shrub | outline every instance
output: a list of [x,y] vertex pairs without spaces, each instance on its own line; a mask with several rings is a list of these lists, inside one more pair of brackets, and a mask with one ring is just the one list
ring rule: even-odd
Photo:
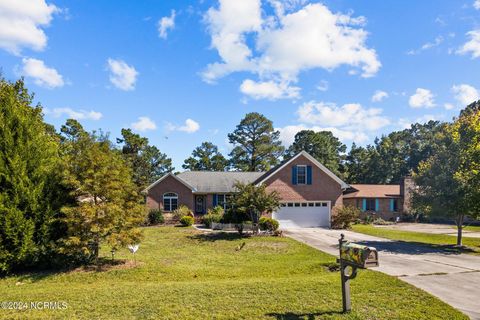
[[346,229],[350,228],[351,224],[357,220],[355,219],[358,219],[360,213],[359,209],[353,206],[345,206],[335,210],[335,213],[332,218],[332,228],[335,229]]
[[378,218],[373,221],[374,226],[375,225],[391,225],[395,223],[391,221],[385,221],[385,220],[381,218]]
[[193,225],[194,221],[194,218],[191,216],[187,215],[180,218],[180,223],[181,225],[187,227],[185,226],[189,226]]
[[212,209],[208,209],[207,214],[202,218],[203,223],[207,228],[211,228],[212,227],[212,223],[218,223],[222,221],[224,217],[224,210],[221,206],[216,206],[216,207]]
[[173,215],[175,218],[179,220],[185,216],[189,216],[193,218],[194,216],[193,212],[186,206],[184,205],[180,205],[175,211],[174,209]]
[[152,225],[163,224],[164,222],[164,218],[163,213],[161,209],[151,209],[148,214],[148,225]]
[[272,218],[266,217],[261,217],[259,220],[259,226],[261,230],[271,231],[272,232],[276,231],[279,227],[279,222],[276,220]]

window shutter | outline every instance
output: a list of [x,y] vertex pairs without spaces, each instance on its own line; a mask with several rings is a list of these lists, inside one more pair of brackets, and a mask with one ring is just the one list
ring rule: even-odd
[[312,168],[311,166],[307,166],[307,184],[310,185],[312,184]]
[[394,199],[390,199],[390,211],[393,212],[394,210]]
[[367,199],[363,198],[365,199],[362,199],[362,211],[366,212],[364,211],[366,211]]
[[379,209],[379,199],[375,199],[375,211],[377,211],[378,213]]
[[216,207],[218,202],[218,196],[217,194],[213,194],[213,207]]
[[292,169],[292,183],[293,185],[297,185],[297,166],[293,166]]

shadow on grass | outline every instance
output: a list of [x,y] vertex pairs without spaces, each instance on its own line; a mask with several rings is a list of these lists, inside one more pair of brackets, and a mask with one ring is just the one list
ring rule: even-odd
[[188,236],[190,239],[204,242],[205,241],[211,242],[216,241],[233,241],[242,239],[249,238],[249,235],[245,234],[241,235],[239,233],[235,232],[213,232],[215,233],[211,233],[197,234]]
[[324,311],[326,312],[310,313],[303,313],[305,314],[288,312],[286,313],[270,313],[266,314],[266,316],[274,318],[278,320],[312,320],[318,317],[325,315],[339,315],[344,313],[340,311]]
[[99,258],[99,266],[91,264],[87,265],[77,265],[66,267],[60,268],[40,269],[27,269],[21,270],[11,275],[13,276],[17,276],[20,283],[25,282],[37,282],[52,276],[55,276],[61,274],[75,272],[103,272],[115,269],[129,268],[133,267],[133,262],[129,260],[123,259],[119,259],[113,260],[106,258]]
[[374,247],[380,252],[396,253],[401,254],[406,254],[419,255],[433,253],[446,254],[450,254],[455,255],[463,253],[473,253],[476,251],[467,247],[460,247],[453,245],[425,244],[427,243],[405,241],[395,240],[390,241],[360,241],[355,243],[367,246]]

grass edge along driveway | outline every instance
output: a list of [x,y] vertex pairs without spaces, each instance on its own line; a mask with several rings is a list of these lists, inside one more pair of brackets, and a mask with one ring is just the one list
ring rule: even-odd
[[[145,229],[145,237],[137,254],[138,267],[129,269],[116,269],[104,272],[83,271],[50,273],[38,273],[13,276],[0,280],[0,296],[2,301],[66,301],[69,307],[62,310],[0,310],[0,319],[15,319],[183,319],[213,318],[220,319],[455,319],[468,319],[465,315],[427,293],[393,277],[374,271],[362,270],[351,284],[353,312],[346,314],[341,314],[341,291],[338,271],[330,272],[327,266],[336,261],[334,257],[286,237],[265,237],[241,238],[235,234],[206,235],[192,228],[153,227]],[[132,258],[127,251],[117,253],[117,258]],[[106,248],[105,255],[110,254]]]
[[357,224],[352,226],[352,231],[378,237],[394,240],[409,242],[414,242],[426,244],[445,246],[445,249],[458,251],[458,252],[475,254],[476,255],[480,255],[480,238],[466,237],[466,233],[462,238],[463,245],[467,247],[467,249],[455,248],[456,240],[456,236],[444,234],[433,234],[421,232],[398,230],[391,229],[387,227],[376,227],[372,225]]

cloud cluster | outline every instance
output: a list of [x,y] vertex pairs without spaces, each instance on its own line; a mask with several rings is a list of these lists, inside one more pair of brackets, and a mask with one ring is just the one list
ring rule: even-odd
[[240,91],[244,94],[256,100],[263,99],[273,100],[291,98],[300,98],[300,88],[295,86],[290,86],[285,82],[265,81],[261,81],[257,82],[251,79],[247,79],[242,82],[240,87]]
[[27,1],[9,0],[0,1],[0,48],[18,56],[21,52],[22,48],[29,48],[38,51],[43,50],[47,44],[47,37],[42,29],[50,24],[54,13],[60,10],[52,4],[48,4],[43,0],[31,0]]
[[175,125],[168,122],[166,127],[167,131],[179,131],[189,133],[193,133],[199,130],[201,128],[200,127],[199,123],[189,118],[185,120],[185,124],[180,126]]
[[102,113],[91,110],[92,111],[80,110],[76,111],[70,108],[57,108],[51,109],[45,108],[44,111],[45,114],[56,118],[63,117],[70,118],[78,120],[99,120],[103,117]]
[[297,132],[302,130],[329,131],[331,132],[342,141],[354,141],[360,143],[367,141],[369,133],[374,132],[390,124],[390,120],[382,114],[384,110],[377,108],[365,108],[359,104],[354,103],[338,106],[334,103],[330,103],[310,101],[300,106],[297,111],[299,124],[286,126],[282,128],[277,128],[280,132],[280,138],[285,145],[289,145],[293,142],[294,136]]
[[372,102],[380,102],[385,99],[389,97],[389,94],[387,92],[380,90],[376,90],[371,99]]
[[166,39],[168,34],[168,30],[172,30],[175,26],[175,20],[176,14],[175,10],[172,10],[170,16],[166,16],[161,18],[158,22],[158,27],[159,37],[163,39]]
[[479,58],[480,56],[480,29],[476,29],[478,30],[474,30],[467,32],[467,37],[469,37],[469,41],[468,41],[460,48],[457,51],[458,54],[470,54],[472,58],[472,59]]
[[[266,99],[296,98],[298,93],[292,95],[292,88],[297,89],[288,84],[297,82],[299,73],[305,70],[316,68],[331,70],[343,65],[356,69],[360,69],[363,77],[371,77],[377,73],[381,65],[374,50],[366,46],[367,32],[362,28],[366,18],[331,12],[325,5],[319,3],[303,5],[304,1],[269,1],[275,8],[275,14],[266,17],[260,0],[219,0],[219,7],[211,7],[204,16],[211,38],[211,45],[219,54],[221,61],[209,64],[201,75],[206,82],[214,82],[220,78],[234,72],[244,71],[256,74],[260,79],[254,83],[268,84],[272,87],[272,82],[276,83],[276,88],[285,92],[265,95]],[[262,97],[255,90],[243,92],[255,98]],[[301,6],[298,10],[288,11]]]
[[131,124],[131,127],[136,130],[139,131],[143,132],[149,130],[154,130],[157,128],[155,122],[149,118],[144,116],[138,118],[138,121]]
[[45,65],[44,61],[38,59],[30,58],[23,58],[22,61],[23,64],[21,72],[25,76],[33,79],[35,84],[39,86],[51,89],[58,87],[62,87],[64,84],[63,76],[59,74],[56,69],[49,67]]
[[430,90],[422,88],[417,88],[415,94],[411,95],[409,99],[409,105],[414,108],[420,108],[424,107],[426,108],[430,108],[435,106],[434,96],[432,92]]
[[109,78],[111,83],[116,87],[121,90],[130,91],[135,89],[135,84],[137,79],[138,73],[134,67],[129,65],[122,60],[118,60],[110,58],[107,61],[108,65],[108,69],[110,72]]
[[480,99],[480,95],[478,90],[472,86],[467,84],[459,84],[461,85],[456,85],[452,86],[452,91],[454,95],[455,100],[457,101],[461,108],[465,108],[468,105]]

